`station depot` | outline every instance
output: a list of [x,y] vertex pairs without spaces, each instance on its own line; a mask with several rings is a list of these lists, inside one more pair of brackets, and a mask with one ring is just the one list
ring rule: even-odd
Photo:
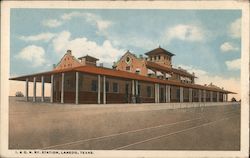
[[[41,86],[42,92],[40,97],[42,102],[45,102],[44,91],[44,83],[51,83],[51,91],[50,102],[53,103],[95,104],[128,103],[158,103],[181,102],[226,102],[228,99],[228,93],[235,94],[235,93],[216,86],[211,83],[207,85],[201,85],[195,84],[195,79],[197,78],[194,73],[190,73],[180,67],[176,68],[172,67],[172,60],[174,54],[160,47],[145,53],[146,57],[142,56],[143,55],[138,56],[128,51],[110,68],[103,67],[103,64],[97,64],[98,59],[88,55],[78,58],[78,59],[73,56],[71,50],[68,50],[56,66],[55,64],[52,71],[37,73],[18,77],[10,78],[10,80],[26,81],[25,93],[26,100],[35,102],[38,101],[36,94],[36,83],[41,81]],[[33,96],[28,96],[29,82],[33,82]]]

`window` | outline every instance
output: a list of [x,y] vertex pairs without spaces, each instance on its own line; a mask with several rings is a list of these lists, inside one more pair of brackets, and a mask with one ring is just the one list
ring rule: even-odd
[[109,92],[109,83],[110,82],[106,81],[105,86],[106,92]]
[[113,83],[113,92],[118,93],[118,83]]
[[129,71],[130,71],[130,66],[126,66],[126,70]]
[[126,57],[126,61],[128,64],[131,60],[129,56]]
[[154,56],[154,60],[156,60],[156,58],[158,57]]
[[97,91],[97,80],[92,80],[91,87],[91,91]]
[[161,56],[159,54],[158,59],[159,61],[161,57]]
[[147,97],[151,97],[152,93],[151,88],[150,86],[147,86]]
[[135,73],[138,74],[140,74],[140,70],[138,69],[136,69]]

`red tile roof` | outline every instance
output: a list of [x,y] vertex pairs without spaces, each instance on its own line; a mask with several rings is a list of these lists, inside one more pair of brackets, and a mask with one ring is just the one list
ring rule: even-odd
[[152,55],[165,54],[169,56],[174,56],[174,54],[160,47],[155,49],[154,49],[146,53],[144,54],[146,55],[150,55],[148,56]]
[[146,61],[146,65],[148,68],[152,68],[166,72],[170,73],[173,72],[180,75],[187,77],[194,77],[196,78],[194,75],[182,70],[180,70],[178,69],[165,67],[158,64],[150,61]]
[[129,72],[116,70],[102,67],[90,66],[79,66],[81,67],[77,67],[60,70],[56,70],[52,71],[39,73],[35,74],[27,75],[18,77],[10,78],[10,80],[14,80],[25,81],[26,78],[29,78],[37,76],[47,75],[56,74],[64,72],[81,72],[99,75],[104,75],[108,76],[115,77],[132,80],[137,80],[150,82],[155,83],[166,84],[171,85],[184,87],[188,88],[192,88],[206,90],[222,92],[227,93],[236,93],[228,91],[200,85],[196,84],[194,84],[182,83],[178,81],[168,80],[163,80],[161,79],[148,77]]

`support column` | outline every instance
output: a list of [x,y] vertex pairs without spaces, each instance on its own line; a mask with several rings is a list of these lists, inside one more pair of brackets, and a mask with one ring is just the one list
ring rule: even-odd
[[200,103],[201,101],[201,90],[199,88],[198,93],[198,99]]
[[164,71],[163,75],[163,79],[166,80],[166,73]]
[[76,82],[75,80],[76,84],[76,85],[75,89],[76,87],[75,91],[76,89],[75,94],[75,104],[78,104],[79,102],[79,72],[76,72]]
[[225,94],[225,98],[226,96],[225,100],[227,103],[228,99],[228,94]]
[[193,98],[192,100],[193,97],[192,90],[192,88],[189,88],[189,102],[192,102]]
[[155,84],[155,89],[154,87],[155,91],[155,96],[154,94],[155,98],[155,102],[156,104],[158,99],[157,98],[157,84]]
[[53,103],[53,98],[54,84],[54,75],[51,75],[51,93],[50,102]]
[[106,76],[103,76],[103,104],[106,104]]
[[217,102],[219,102],[219,92],[217,92]]
[[29,99],[29,93],[28,95],[29,91],[29,80],[30,79],[26,78],[26,82],[25,91],[25,98],[27,102]]
[[135,94],[137,97],[139,92],[138,91],[138,80],[136,80],[135,83]]
[[169,102],[168,97],[168,85],[165,85],[165,103],[168,103]]
[[171,93],[169,84],[168,86],[167,84],[167,101],[170,103],[171,102],[170,97]]
[[183,102],[183,87],[180,87],[180,102]]
[[101,102],[101,97],[100,99],[101,95],[101,77],[102,76],[98,75],[98,104],[102,103]]
[[36,77],[33,77],[33,102],[37,101],[36,100]]
[[137,102],[135,100],[135,82],[136,81],[132,80],[132,103],[133,103]]
[[213,102],[213,91],[210,91],[210,102]]
[[42,81],[41,86],[41,101],[44,102],[44,76],[41,77],[41,83]]
[[62,78],[61,83],[62,81],[61,86],[61,103],[64,103],[64,78],[65,74],[63,72],[62,74]]
[[203,102],[206,102],[206,90],[203,90]]
[[160,103],[160,93],[159,95],[160,86],[161,85],[157,84],[157,103]]

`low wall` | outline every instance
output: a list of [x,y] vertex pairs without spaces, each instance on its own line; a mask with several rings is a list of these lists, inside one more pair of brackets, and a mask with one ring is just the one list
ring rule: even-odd
[[[123,107],[135,107],[133,106],[140,107],[153,107],[157,109],[178,109],[185,108],[204,107],[217,106],[236,105],[240,105],[240,102],[187,102],[179,103],[181,102],[177,102],[175,103],[149,103],[131,104],[126,103],[114,104],[84,104],[64,103],[65,106],[72,106],[96,107],[116,107],[118,108],[122,106]],[[25,101],[25,98],[23,97],[9,97],[11,98],[15,98],[15,100],[21,101]],[[52,104],[50,103],[50,99],[49,97],[45,97],[45,104]],[[41,98],[39,97],[37,97],[37,101],[38,103],[41,102]],[[29,97],[29,102],[32,102],[32,97]],[[53,105],[60,104],[62,103],[53,103]]]
[[185,102],[185,103],[163,103],[158,105],[163,105],[165,104],[166,108],[173,109],[187,108],[202,107],[218,106],[233,105],[240,105],[240,103],[238,102],[193,102],[189,103]]

